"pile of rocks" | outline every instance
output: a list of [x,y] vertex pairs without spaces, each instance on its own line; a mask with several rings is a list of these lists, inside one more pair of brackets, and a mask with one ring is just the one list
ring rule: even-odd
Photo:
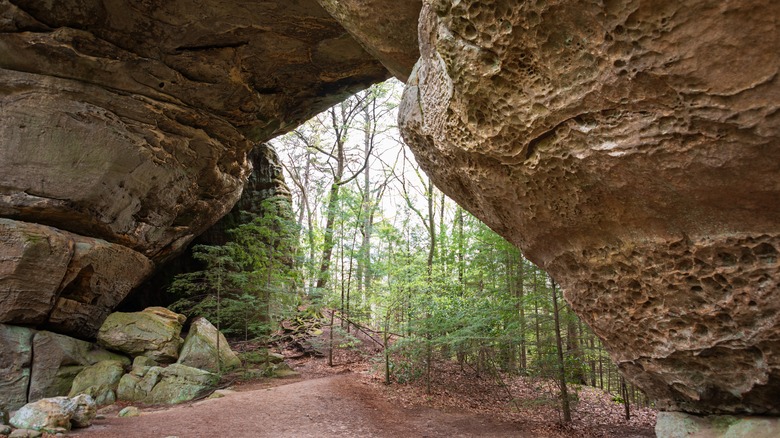
[[[150,404],[172,404],[191,400],[214,389],[219,381],[219,373],[238,368],[242,363],[221,333],[203,317],[195,318],[185,339],[180,338],[186,317],[164,308],[152,307],[140,312],[110,314],[100,329],[94,344],[50,332],[0,324],[0,348],[4,353],[0,359],[0,422],[22,430],[44,431],[54,433],[88,425],[81,412],[85,410],[94,414],[95,406],[112,404],[118,400]],[[10,426],[0,426],[0,436],[11,434]],[[17,409],[16,413],[9,419],[6,413]]]

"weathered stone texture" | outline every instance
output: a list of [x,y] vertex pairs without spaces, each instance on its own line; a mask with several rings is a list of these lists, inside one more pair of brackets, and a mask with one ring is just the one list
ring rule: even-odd
[[402,81],[407,81],[414,65],[419,56],[417,29],[419,14],[422,4],[422,0],[317,0],[338,22],[397,78]]
[[125,366],[122,362],[114,360],[105,360],[84,368],[74,379],[70,390],[67,397],[73,397],[80,394],[86,394],[93,398],[97,405],[108,405],[113,404],[116,400],[116,391],[120,380],[124,373]]
[[126,313],[122,312],[111,313],[98,332],[97,339],[99,344],[111,350],[122,352],[134,357],[143,355],[160,362],[169,363],[177,361],[179,349],[183,342],[180,335],[186,317],[161,307],[151,307],[139,312]]
[[210,372],[179,364],[173,364],[166,367],[151,367],[145,371],[144,376],[138,376],[132,372],[123,376],[118,386],[118,396],[120,400],[152,404],[175,404],[190,400],[202,395],[215,388],[219,380],[219,376]]
[[48,397],[53,397],[67,395],[71,388],[74,378],[86,367],[105,360],[113,360],[129,365],[129,360],[125,357],[109,352],[90,343],[62,335],[45,331],[35,332],[32,345],[33,355],[33,360],[27,400],[33,401]]
[[216,329],[206,318],[198,317],[192,321],[189,332],[182,346],[177,363],[212,372],[227,371],[241,366],[241,360],[232,350],[223,334]]
[[[101,239],[127,248],[157,263],[179,253],[190,241],[227,213],[238,199],[250,168],[246,155],[256,144],[290,129],[354,91],[386,78],[389,74],[315,0],[251,2],[147,1],[0,1],[0,175],[0,217],[51,226],[58,230]],[[63,266],[74,249],[51,239],[46,245],[29,246],[17,236],[9,239],[0,230],[0,277],[18,285],[5,300],[30,299],[31,309],[0,306],[0,312],[12,312],[16,323],[43,324],[58,295]],[[49,328],[83,337],[91,337],[105,315],[104,307],[114,307],[116,295],[106,298],[92,290],[72,289],[58,303]],[[114,277],[112,288],[134,287],[149,272],[143,261],[126,267],[123,275],[116,270],[100,271],[92,260],[74,271],[78,285]],[[52,262],[34,276],[33,254],[43,253]],[[9,267],[5,259],[25,256],[25,263]]]
[[[9,410],[17,409],[27,403],[27,394],[32,364],[32,344],[34,333],[31,329],[0,324],[0,372],[0,411],[5,412]],[[1,419],[0,424],[4,424]]]
[[698,416],[676,412],[659,412],[655,431],[657,437],[671,438],[774,438],[780,435],[780,419],[769,417],[754,417],[748,416],[744,417],[724,416]]
[[442,190],[521,248],[528,257],[548,270],[564,287],[567,300],[603,340],[626,375],[655,398],[662,408],[699,412],[780,414],[776,396],[780,391],[780,265],[777,258],[780,247],[780,60],[778,56],[780,3],[769,0],[726,2],[707,0],[683,3],[670,1],[591,2],[429,1],[424,3],[420,24],[421,58],[407,84],[400,116],[403,134],[422,166]]
[[152,271],[153,263],[142,255],[121,245],[112,244],[102,240],[77,235],[46,226],[0,218],[0,316],[0,322],[12,324],[46,324],[49,328],[85,338],[93,338],[102,322],[115,306],[120,303],[135,286]]

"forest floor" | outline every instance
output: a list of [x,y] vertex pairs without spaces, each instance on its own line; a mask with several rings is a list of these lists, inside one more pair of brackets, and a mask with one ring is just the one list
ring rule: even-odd
[[[103,408],[91,427],[72,431],[67,437],[74,438],[140,437],[155,438],[273,437],[278,438],[333,437],[421,437],[616,438],[654,437],[655,410],[632,406],[630,422],[625,420],[623,405],[615,402],[610,395],[596,388],[572,385],[568,390],[576,394],[572,409],[572,421],[564,425],[561,420],[554,382],[519,376],[502,376],[502,380],[461,367],[455,362],[435,362],[430,394],[426,393],[425,379],[419,378],[410,383],[385,385],[377,340],[357,331],[356,348],[335,350],[331,367],[325,357],[313,357],[291,350],[283,351],[287,362],[299,375],[282,379],[245,380],[239,372],[228,377],[230,387],[225,397],[200,400],[173,406],[141,406],[140,417],[120,418],[116,413],[128,404],[120,403]],[[250,342],[233,346],[240,351],[253,350],[261,346]],[[314,344],[327,338],[329,330],[325,328]]]
[[141,417],[119,418],[116,414],[123,404],[102,409],[100,418],[89,428],[73,430],[67,437],[94,438],[117,437],[177,437],[181,438],[230,437],[527,437],[652,437],[655,412],[649,409],[633,409],[631,422],[623,419],[623,407],[597,389],[582,386],[577,391],[579,400],[573,411],[574,420],[567,425],[561,424],[553,399],[544,394],[551,389],[529,379],[518,378],[499,384],[494,379],[480,378],[462,371],[454,364],[438,364],[431,395],[426,395],[424,383],[384,385],[380,374],[363,353],[338,351],[334,358],[335,367],[328,367],[326,359],[306,357],[286,361],[301,375],[291,378],[236,382],[227,396],[168,407],[156,406],[143,407]]

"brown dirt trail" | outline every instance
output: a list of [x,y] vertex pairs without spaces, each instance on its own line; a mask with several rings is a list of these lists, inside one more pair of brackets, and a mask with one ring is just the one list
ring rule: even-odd
[[249,390],[230,394],[222,398],[205,400],[155,411],[144,411],[140,417],[120,418],[114,413],[96,421],[91,428],[75,431],[67,436],[83,438],[126,437],[162,438],[172,436],[183,438],[246,437],[302,438],[309,437],[523,437],[537,436],[523,433],[519,425],[495,421],[486,416],[449,412],[425,407],[410,409],[391,404],[375,386],[362,382],[353,375],[338,375],[300,381],[270,388]]

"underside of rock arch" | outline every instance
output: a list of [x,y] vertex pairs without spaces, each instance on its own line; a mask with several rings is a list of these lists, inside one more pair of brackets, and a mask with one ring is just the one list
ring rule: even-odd
[[661,408],[696,413],[729,413],[780,414],[780,262],[780,84],[778,56],[780,5],[772,1],[663,1],[595,2],[565,1],[460,1],[426,1],[420,20],[421,57],[407,85],[401,119],[405,139],[439,187],[512,242],[561,282],[568,302],[605,342],[623,373],[656,400]]

